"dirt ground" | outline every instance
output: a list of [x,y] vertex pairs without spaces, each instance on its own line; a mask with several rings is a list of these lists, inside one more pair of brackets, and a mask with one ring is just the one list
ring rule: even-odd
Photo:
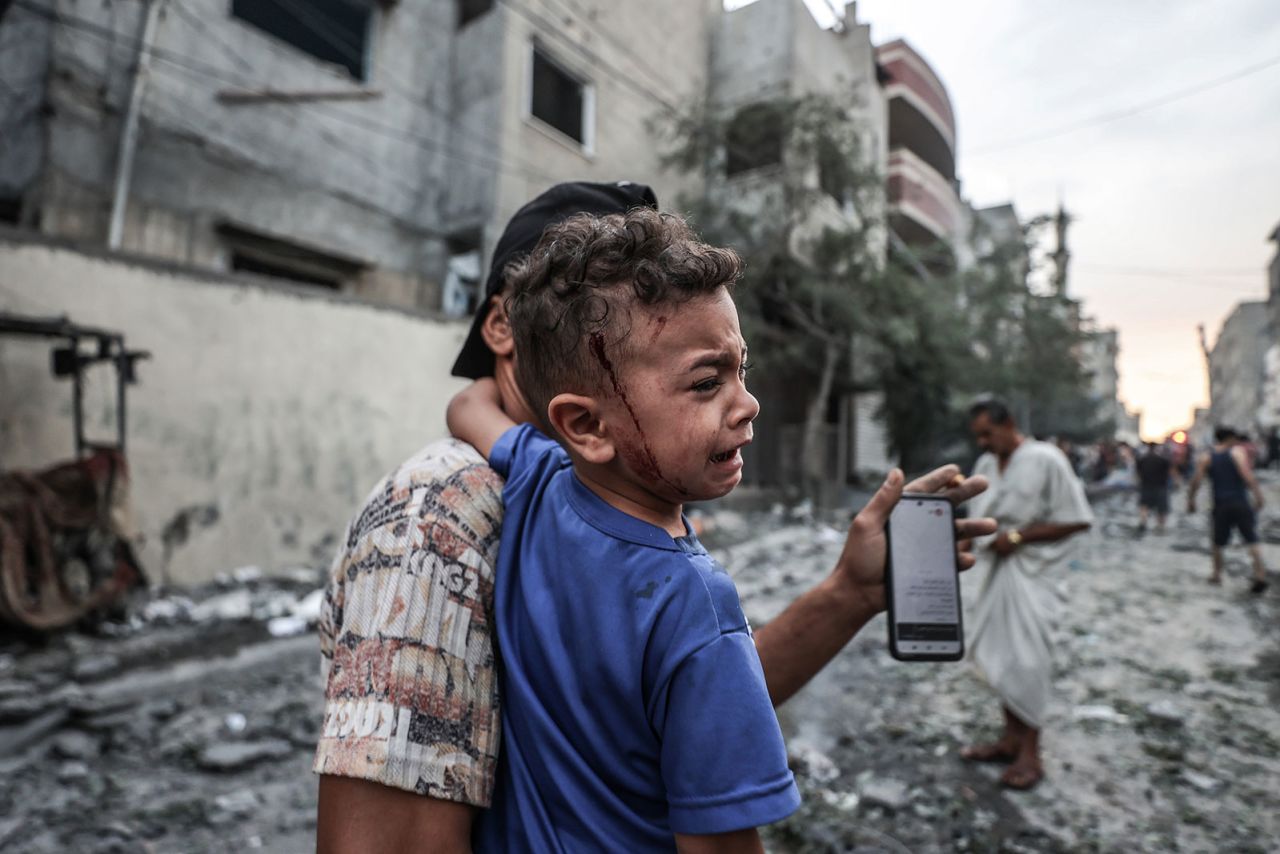
[[[1205,519],[1175,515],[1168,533],[1138,537],[1132,496],[1117,496],[1095,504],[1100,524],[1081,541],[1077,559],[1062,579],[1069,605],[1059,634],[1056,697],[1043,738],[1048,778],[1032,793],[1009,793],[998,787],[998,767],[965,764],[956,755],[963,743],[996,733],[999,706],[966,664],[898,664],[887,655],[883,618],[868,626],[811,685],[779,711],[805,801],[796,816],[767,830],[768,848],[779,852],[1121,851],[1274,851],[1280,838],[1280,582],[1260,598],[1249,593],[1244,551],[1231,549],[1224,587],[1209,587]],[[258,579],[251,571],[183,598],[161,597],[131,622],[45,641],[11,637],[0,641],[0,850],[8,852],[97,852],[310,851],[314,844],[315,779],[308,770],[321,711],[317,646],[312,633],[293,634],[289,622],[318,576],[301,572],[288,581]],[[759,626],[830,569],[843,532],[787,513],[742,516],[722,511],[706,540],[734,575],[752,623]],[[1263,545],[1269,566],[1280,568],[1280,546]],[[1273,506],[1280,507],[1280,483],[1267,483]],[[1263,529],[1280,543],[1280,523]]]

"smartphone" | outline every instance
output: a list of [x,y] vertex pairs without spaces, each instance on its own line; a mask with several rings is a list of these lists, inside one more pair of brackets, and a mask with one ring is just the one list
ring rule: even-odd
[[948,499],[934,495],[905,493],[892,512],[886,525],[887,544],[886,587],[888,610],[889,650],[894,658],[905,661],[956,661],[964,656],[964,645],[953,507]]

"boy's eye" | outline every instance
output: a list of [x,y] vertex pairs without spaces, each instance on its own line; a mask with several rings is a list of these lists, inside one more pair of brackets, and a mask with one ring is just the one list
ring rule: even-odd
[[738,372],[740,378],[745,378],[746,374],[754,367],[753,363],[745,361],[740,366]]
[[694,384],[692,388],[697,392],[708,392],[713,391],[722,385],[722,381],[717,378],[713,377]]

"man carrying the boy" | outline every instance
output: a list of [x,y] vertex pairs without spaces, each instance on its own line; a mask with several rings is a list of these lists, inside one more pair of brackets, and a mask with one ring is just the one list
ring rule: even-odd
[[[316,769],[321,775],[318,840],[320,851],[396,850],[465,851],[476,806],[488,806],[494,779],[499,691],[495,682],[490,614],[502,480],[463,444],[448,439],[428,447],[374,492],[363,512],[354,520],[329,589],[327,619],[322,620],[322,643],[333,657],[327,691],[325,735],[317,752]],[[846,546],[833,573],[756,634],[755,647],[772,703],[781,703],[814,676],[884,604],[883,522],[902,487],[897,474],[853,523]],[[561,184],[527,205],[513,219],[495,251],[488,292],[454,372],[471,378],[493,376],[506,411],[516,422],[533,420],[515,384],[516,351],[503,305],[505,262],[530,250],[545,226],[579,210],[612,214],[640,205],[656,206],[650,190],[639,185]],[[985,488],[980,478],[954,483],[958,469],[949,465],[911,484],[912,491],[945,491],[960,502]],[[957,526],[962,538],[991,531],[983,520],[967,520]],[[644,467],[648,458],[642,443],[630,449]],[[394,712],[383,720],[381,704]],[[465,599],[465,620],[456,618]]]

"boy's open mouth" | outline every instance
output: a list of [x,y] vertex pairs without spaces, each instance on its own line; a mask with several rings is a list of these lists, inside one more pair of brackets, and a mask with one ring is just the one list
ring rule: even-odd
[[748,440],[727,450],[710,456],[709,460],[714,463],[722,463],[731,461],[736,457],[741,448],[750,443],[750,438]]

